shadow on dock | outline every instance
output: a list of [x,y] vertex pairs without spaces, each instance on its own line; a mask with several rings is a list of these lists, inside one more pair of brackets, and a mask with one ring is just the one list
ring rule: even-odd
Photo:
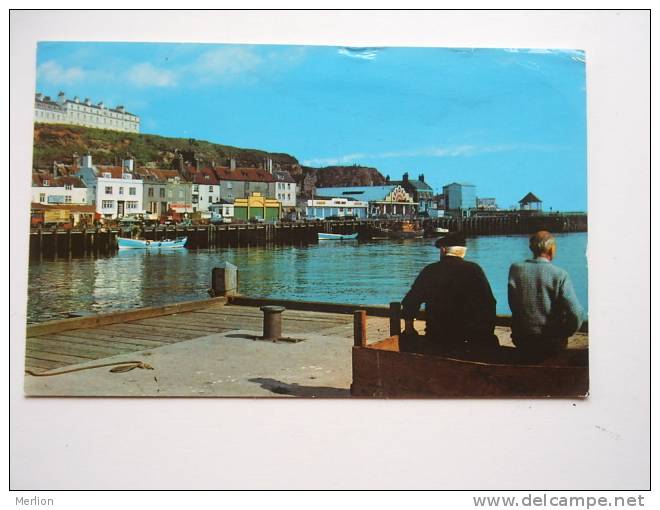
[[261,388],[280,395],[288,395],[298,397],[336,398],[346,398],[350,397],[350,390],[339,388],[323,386],[307,386],[294,383],[287,383],[270,378],[252,378],[247,380],[259,384]]

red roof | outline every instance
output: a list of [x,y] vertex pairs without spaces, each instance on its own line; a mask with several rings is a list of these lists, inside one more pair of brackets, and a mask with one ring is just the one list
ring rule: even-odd
[[112,178],[121,179],[124,173],[126,173],[122,167],[118,166],[105,166],[97,165],[98,173],[98,177],[102,177],[104,173],[110,173]]
[[219,184],[218,178],[212,168],[202,168],[204,169],[194,170],[189,174],[189,178],[190,182],[197,184],[215,185]]
[[49,181],[48,187],[64,187],[66,184],[76,188],[87,188],[80,178],[71,176],[61,176],[55,177],[51,174],[39,173],[32,173],[32,185],[36,187],[44,187],[43,181]]
[[217,167],[213,169],[219,180],[230,181],[270,182],[275,182],[275,178],[266,170],[258,168],[237,168],[233,171],[226,167]]

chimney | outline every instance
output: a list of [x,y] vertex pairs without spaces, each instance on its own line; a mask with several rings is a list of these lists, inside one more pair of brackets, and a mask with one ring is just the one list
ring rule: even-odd
[[92,156],[89,154],[85,154],[87,155],[82,156],[80,166],[83,167],[92,167]]
[[66,97],[64,92],[62,91],[60,91],[58,95],[58,99],[57,103],[61,105],[65,103],[65,99]]
[[182,175],[184,171],[184,161],[183,156],[180,152],[178,155],[179,163],[179,171]]
[[55,161],[53,161],[53,166],[52,173],[54,178],[58,177],[58,169],[57,162]]
[[234,171],[236,168],[236,160],[234,158],[230,158],[230,171]]
[[100,101],[97,106],[101,109],[104,109],[105,105],[104,107],[104,102],[102,101]]
[[78,96],[74,96],[74,102],[78,104],[79,102],[80,104],[80,98]]
[[124,113],[125,109],[123,105],[118,105],[117,107],[116,105],[116,110],[121,113]]
[[409,180],[409,175],[407,172],[403,174],[403,178],[402,179],[404,183],[407,183]]
[[128,172],[133,172],[134,168],[134,160],[131,156],[129,158],[122,161],[122,167]]
[[91,106],[91,100],[89,98],[85,98],[84,100],[84,104],[88,106]]
[[425,179],[424,174],[420,174],[419,177],[419,181],[424,182],[425,182]]
[[270,174],[274,173],[273,172],[273,163],[272,158],[268,157],[267,162],[267,169]]
[[43,96],[44,97],[42,93],[36,93],[35,98],[40,101],[43,100]]

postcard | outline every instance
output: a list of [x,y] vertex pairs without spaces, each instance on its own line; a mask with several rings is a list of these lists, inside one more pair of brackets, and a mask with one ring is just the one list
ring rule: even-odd
[[24,391],[27,396],[362,398],[586,397],[588,390],[587,164],[585,54],[582,50],[509,48],[365,47],[89,42],[38,43],[31,201],[23,213],[31,218]]

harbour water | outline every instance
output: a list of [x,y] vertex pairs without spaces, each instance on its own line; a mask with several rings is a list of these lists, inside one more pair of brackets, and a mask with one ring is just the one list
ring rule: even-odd
[[[438,259],[439,254],[431,239],[399,241],[322,241],[317,244],[294,246],[268,246],[151,252],[132,250],[118,252],[112,256],[30,261],[28,285],[28,323],[67,317],[70,312],[89,312],[96,313],[206,298],[212,269],[225,260],[239,267],[239,291],[246,295],[290,299],[365,304],[384,304],[402,299],[422,267]],[[510,263],[530,257],[527,236],[481,236],[468,239],[468,259],[479,263],[485,271],[497,300],[498,314],[509,314],[506,291],[508,270]],[[581,304],[587,310],[587,233],[582,233],[557,234],[558,253],[555,263],[569,272]]]

